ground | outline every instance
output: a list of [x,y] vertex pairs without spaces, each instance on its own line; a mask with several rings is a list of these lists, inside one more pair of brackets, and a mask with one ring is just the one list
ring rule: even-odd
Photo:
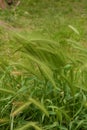
[[86,38],[86,32],[87,34],[86,28],[87,10],[87,5],[85,1],[86,0],[81,1],[77,0],[77,2],[73,0],[72,0],[65,2],[63,0],[55,1],[51,0],[49,3],[49,0],[40,2],[40,0],[38,2],[38,0],[36,1],[34,0],[35,2],[30,1],[30,3],[26,3],[26,4],[23,8],[23,6],[24,3],[22,1],[19,6],[14,12],[14,9],[10,9],[6,12],[1,11],[1,14],[0,19],[7,23],[9,23],[11,27],[17,28],[22,31],[23,29],[23,33],[25,31],[33,31],[37,33],[37,32],[46,36],[51,37],[49,38],[60,40],[62,36],[66,38],[71,37],[72,37],[72,32],[68,27],[68,25],[72,25],[73,26],[79,31],[80,31],[80,39],[85,40]]

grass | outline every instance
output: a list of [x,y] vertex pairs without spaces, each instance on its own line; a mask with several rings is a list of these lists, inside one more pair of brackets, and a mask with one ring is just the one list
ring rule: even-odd
[[65,2],[62,0],[57,1],[49,0],[43,0],[45,1],[38,0],[28,1],[26,4],[24,0],[20,0],[22,1],[15,11],[13,6],[10,10],[1,11],[0,18],[0,81],[0,129],[5,130],[61,130],[87,130],[87,79],[86,81],[87,74],[87,64],[86,33],[86,17],[87,11],[86,6],[86,0],[78,0],[76,1],[72,0]]

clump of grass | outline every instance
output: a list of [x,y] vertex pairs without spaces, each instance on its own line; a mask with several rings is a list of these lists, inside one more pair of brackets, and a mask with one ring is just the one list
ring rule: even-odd
[[[75,130],[86,128],[86,124],[84,127],[84,125],[86,121],[86,116],[84,117],[86,109],[86,92],[87,90],[85,86],[86,82],[85,77],[86,73],[87,72],[82,70],[82,65],[85,65],[86,62],[80,62],[76,59],[82,54],[81,59],[83,59],[86,54],[85,49],[81,46],[76,44],[72,41],[72,46],[67,46],[69,45],[67,42],[66,46],[72,48],[75,52],[75,54],[73,54],[73,59],[70,58],[72,54],[71,52],[71,54],[66,51],[64,53],[64,48],[69,49],[57,42],[49,40],[32,38],[27,38],[27,40],[24,36],[17,34],[15,36],[13,40],[13,42],[19,45],[21,47],[16,50],[16,54],[19,50],[21,53],[22,59],[20,63],[12,64],[12,66],[16,66],[15,70],[11,67],[10,69],[3,80],[9,79],[7,83],[6,81],[1,88],[4,94],[4,98],[2,100],[3,102],[5,98],[8,102],[4,103],[4,107],[1,112],[2,117],[6,119],[5,112],[7,110],[9,114],[13,120],[8,119],[11,124],[11,129],[15,128],[22,129],[26,129],[31,126],[35,128],[36,129],[42,129],[51,130],[63,129],[68,130],[77,129]],[[7,84],[9,84],[10,88],[9,90],[6,90],[6,88],[2,88]],[[43,127],[41,128],[37,125],[35,125],[35,122],[39,122],[39,124]],[[20,74],[16,71],[20,71],[18,70],[22,71]],[[11,93],[10,97],[7,96]],[[21,125],[25,125],[22,128]],[[12,83],[9,82],[12,81]]]
[[[18,10],[12,11],[9,16],[9,12],[4,12],[1,17],[11,24],[15,27],[22,27],[26,27],[25,24],[22,26],[22,24],[17,24],[17,22],[24,19],[19,20],[19,16],[26,19],[27,25],[34,25],[35,29],[34,35],[30,35],[30,33],[26,33],[22,30],[21,34],[15,33],[9,30],[8,33],[11,38],[7,37],[7,40],[3,40],[3,35],[1,35],[1,41],[0,45],[2,45],[1,49],[0,62],[0,123],[0,128],[3,130],[25,130],[29,129],[42,130],[42,129],[47,130],[74,130],[87,129],[87,116],[86,112],[87,106],[87,80],[86,82],[87,73],[86,68],[87,70],[87,52],[83,45],[78,42],[82,40],[82,32],[78,32],[79,25],[85,22],[78,20],[80,22],[72,21],[71,16],[68,17],[68,20],[64,17],[70,15],[69,9],[72,13],[77,10],[71,8],[73,7],[68,8],[64,8],[65,5],[69,4],[69,2],[59,1],[47,1],[40,3],[40,0],[28,1],[31,8],[24,8],[28,5],[22,6],[22,1],[24,5],[25,1],[22,0],[21,5],[16,9]],[[10,52],[11,57],[6,54],[3,54],[3,48],[6,50],[7,46],[4,48],[3,43],[9,45],[11,48],[11,54]],[[28,22],[28,18],[33,20],[32,24]],[[61,12],[56,15],[59,10],[60,12],[61,7]],[[42,14],[46,14],[44,18]],[[74,20],[77,18],[73,16]],[[41,32],[43,36],[39,35]],[[69,39],[76,39],[74,41]],[[2,29],[0,32],[4,32]],[[80,13],[77,17],[79,18]],[[26,21],[21,21],[23,23]],[[16,56],[11,56],[14,54]],[[23,10],[26,9],[26,12]],[[42,8],[40,8],[40,4]],[[7,35],[4,33],[6,37]]]

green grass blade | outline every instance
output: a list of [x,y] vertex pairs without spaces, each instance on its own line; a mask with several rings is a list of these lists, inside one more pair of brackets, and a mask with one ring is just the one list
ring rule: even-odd
[[38,124],[34,122],[30,122],[20,128],[14,129],[17,130],[27,130],[27,129],[32,127],[36,130],[44,130],[42,128],[37,125]]
[[16,93],[14,91],[7,89],[4,88],[0,88],[0,92],[2,93],[2,92],[7,94],[11,94],[14,95]]
[[39,109],[45,113],[47,117],[48,116],[49,118],[49,113],[48,112],[44,106],[45,105],[43,105],[39,102],[32,98],[30,98],[29,101],[39,108]]

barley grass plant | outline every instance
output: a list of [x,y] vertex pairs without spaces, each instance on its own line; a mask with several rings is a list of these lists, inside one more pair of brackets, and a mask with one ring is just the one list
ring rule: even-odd
[[[14,34],[13,43],[19,45],[16,50],[14,54],[17,53],[21,52],[21,62],[12,64],[12,66],[15,66],[18,70],[22,72],[22,75],[17,73],[13,73],[13,75],[16,74],[16,76],[21,77],[21,83],[18,87],[15,94],[15,100],[17,99],[18,100],[13,102],[14,105],[18,104],[16,105],[11,115],[14,119],[14,121],[17,115],[17,122],[16,126],[18,126],[17,130],[18,129],[26,129],[31,126],[32,127],[36,129],[45,129],[49,130],[52,129],[56,130],[59,129],[70,130],[75,129],[77,130],[81,128],[82,129],[86,129],[86,124],[84,127],[84,125],[86,121],[86,117],[84,117],[84,114],[86,110],[86,86],[85,88],[86,81],[84,76],[86,75],[86,71],[84,71],[84,67],[86,67],[86,61],[83,60],[86,56],[86,49],[81,45],[72,40],[68,40],[66,44],[66,46],[61,46],[61,43],[56,42],[52,40],[39,38],[34,38],[33,36],[26,39],[27,38],[23,35],[19,34]],[[21,128],[19,124],[19,119],[23,120],[26,123]],[[36,127],[34,126],[35,122],[38,122],[41,127],[37,126]],[[72,27],[75,32],[77,33],[76,29]],[[66,52],[71,49],[71,52]],[[14,122],[14,128],[15,126],[15,120]],[[27,121],[29,121],[28,125]],[[74,55],[73,53],[74,50]],[[21,96],[18,95],[20,94]],[[33,111],[33,116],[32,114]]]
[[0,129],[3,130],[75,130],[87,130],[87,58],[86,33],[86,1],[77,1],[72,0],[65,2],[62,0],[56,1],[58,0],[43,0],[45,1],[37,0],[29,0],[26,4],[24,0],[21,0],[20,4],[14,11],[14,6],[10,10],[1,11],[0,18],[0,36]]

